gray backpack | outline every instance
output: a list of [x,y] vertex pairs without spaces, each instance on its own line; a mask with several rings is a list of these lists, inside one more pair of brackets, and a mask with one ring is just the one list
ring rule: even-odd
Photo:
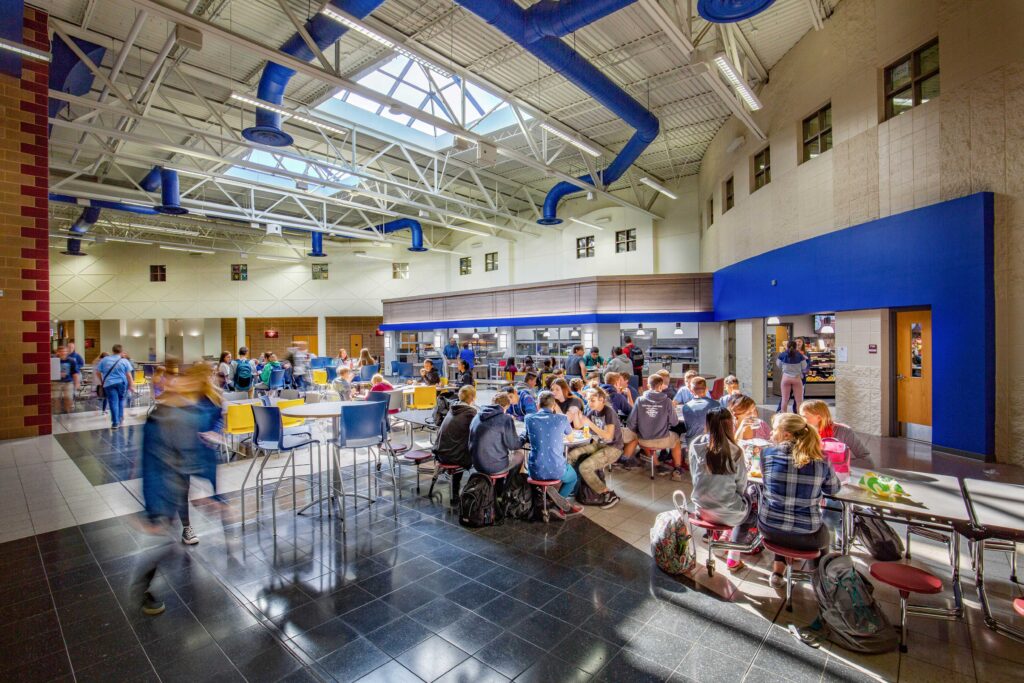
[[855,567],[849,555],[829,554],[821,560],[812,578],[813,587],[820,611],[820,618],[830,641],[851,652],[882,653],[895,650],[899,643],[897,633],[873,598],[873,586]]

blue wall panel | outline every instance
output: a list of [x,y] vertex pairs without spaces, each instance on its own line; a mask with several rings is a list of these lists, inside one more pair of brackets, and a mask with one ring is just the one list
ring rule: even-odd
[[780,248],[721,269],[714,274],[714,311],[717,320],[724,320],[861,309],[930,306],[932,310],[933,342],[933,444],[974,456],[990,458],[994,455],[994,288],[992,242],[993,220],[993,194],[978,193],[845,229]]

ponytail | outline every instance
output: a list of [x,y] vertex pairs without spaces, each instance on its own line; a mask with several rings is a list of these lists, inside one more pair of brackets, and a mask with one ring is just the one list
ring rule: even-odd
[[809,425],[802,416],[792,413],[780,413],[775,416],[773,423],[774,429],[788,434],[793,438],[789,441],[791,445],[793,461],[796,467],[801,468],[815,461],[824,460],[820,437],[817,431]]

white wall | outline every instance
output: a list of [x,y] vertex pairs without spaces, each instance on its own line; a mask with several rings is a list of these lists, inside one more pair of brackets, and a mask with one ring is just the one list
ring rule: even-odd
[[[888,308],[837,313],[835,345],[846,349],[846,361],[836,360],[836,412],[839,419],[861,432],[876,435],[885,435],[889,434],[890,406],[890,383],[886,381],[890,363],[889,314]],[[870,353],[871,344],[875,345],[876,353]]]
[[736,320],[736,364],[735,373],[743,388],[757,403],[765,403],[765,355],[766,351],[765,338],[765,329],[763,319]]

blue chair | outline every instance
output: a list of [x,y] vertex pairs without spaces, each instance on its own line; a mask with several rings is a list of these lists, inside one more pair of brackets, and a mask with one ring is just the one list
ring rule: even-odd
[[396,375],[401,379],[409,379],[413,377],[413,366],[411,363],[404,362],[396,364],[398,365]]
[[278,489],[290,464],[292,469],[293,509],[296,510],[297,494],[296,485],[295,450],[309,446],[310,488],[314,482],[313,445],[317,447],[318,463],[321,453],[319,441],[313,438],[309,431],[288,431],[283,426],[281,414],[279,408],[253,405],[254,422],[254,431],[252,439],[255,450],[253,461],[242,482],[241,509],[243,528],[245,520],[245,486],[257,462],[262,460],[256,476],[257,496],[256,503],[258,512],[263,490],[264,476],[267,460],[272,453],[288,453],[288,458],[281,468],[271,468],[281,470],[272,495],[273,529],[276,536],[276,500]]
[[359,380],[363,382],[368,382],[372,380],[373,375],[378,374],[380,367],[378,363],[374,365],[364,366],[360,367]]
[[[367,458],[368,495],[373,489],[373,484],[376,480],[371,469],[371,461],[375,459],[380,470],[380,450],[382,446],[389,451],[392,481],[396,494],[393,498],[393,512],[397,519],[397,498],[398,486],[395,469],[395,459],[390,449],[387,434],[387,403],[377,398],[355,405],[346,405],[342,410],[336,442],[338,449],[353,449],[353,487],[356,482],[356,449],[365,448],[376,458]],[[340,474],[340,462],[338,468]]]
[[336,366],[329,365],[324,368],[327,373],[327,378],[328,384],[332,383],[337,377],[337,370]]
[[275,391],[279,391],[285,386],[285,370],[282,368],[276,368],[271,370],[268,382],[267,392]]
[[325,357],[315,357],[310,360],[310,369],[322,369],[328,367],[331,363],[332,359]]
[[391,363],[391,376],[399,376],[399,370],[400,362],[394,359]]

